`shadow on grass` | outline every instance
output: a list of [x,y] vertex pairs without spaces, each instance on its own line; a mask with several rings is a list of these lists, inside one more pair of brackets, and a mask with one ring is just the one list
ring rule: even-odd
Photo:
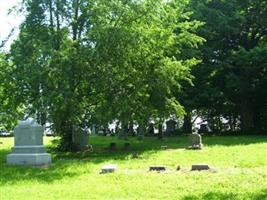
[[259,143],[267,143],[267,136],[203,136],[203,141],[204,145],[211,146],[217,145],[226,146],[232,146],[243,145],[247,145]]
[[[243,199],[244,197],[239,197],[239,195],[234,193],[230,193],[212,192],[208,192],[210,193],[205,193],[202,195],[197,196],[195,195],[191,195],[183,197],[182,200],[204,200],[208,199],[224,200],[229,199],[227,200]],[[264,189],[259,192],[251,194],[245,197],[247,199],[254,200],[267,200],[267,189]]]
[[[146,138],[142,141],[139,141],[135,138],[131,138],[127,140],[121,140],[115,137],[104,137],[98,136],[90,138],[90,143],[93,147],[93,152],[67,152],[61,153],[63,152],[58,152],[55,148],[51,147],[49,149],[50,153],[54,154],[56,159],[86,159],[84,160],[90,159],[92,162],[97,164],[111,160],[122,160],[129,159],[134,153],[143,154],[145,151],[147,155],[153,154],[161,150],[162,150],[162,146],[167,146],[167,150],[178,149],[185,149],[186,138],[180,139],[177,140],[177,137],[167,138],[164,140],[160,140],[156,138]],[[112,151],[109,148],[110,143],[116,143],[117,149]],[[130,150],[124,150],[124,143],[130,143]]]
[[[69,178],[76,176],[79,176],[79,170],[73,170],[76,166],[78,169],[81,165],[85,165],[88,163],[98,164],[111,161],[118,160],[125,160],[130,158],[133,154],[135,152],[142,154],[143,152],[147,151],[152,154],[156,152],[161,149],[161,145],[166,145],[168,142],[168,147],[173,148],[178,148],[176,141],[171,142],[167,141],[162,141],[155,139],[147,139],[150,141],[147,145],[146,141],[141,142],[136,140],[135,138],[128,141],[120,140],[116,138],[94,137],[96,138],[92,138],[92,144],[94,148],[94,152],[79,152],[75,153],[71,152],[64,152],[64,153],[56,151],[56,149],[53,145],[47,146],[47,151],[52,154],[52,165],[46,168],[23,166],[11,166],[6,164],[6,156],[12,151],[9,149],[1,149],[0,152],[0,185],[12,184],[25,181],[35,181],[48,183],[59,180]],[[114,142],[114,140],[117,144],[118,150],[114,151],[110,151],[108,148],[110,142]],[[122,150],[125,142],[131,143],[132,150],[128,151]],[[182,143],[180,143],[179,147],[182,148]],[[68,169],[73,168],[70,170]]]
[[44,182],[48,183],[59,180],[64,178],[76,176],[79,173],[76,173],[75,170],[70,171],[72,172],[65,170],[67,169],[69,165],[74,164],[72,163],[62,163],[52,164],[51,166],[47,167],[40,167],[18,166],[11,166],[6,164],[6,155],[11,152],[7,150],[0,150],[0,185],[3,185],[17,183],[23,181],[33,181]]
[[[135,138],[129,138],[129,140],[121,140],[116,137],[94,136],[90,138],[90,144],[93,146],[94,150],[93,152],[80,152],[76,153],[68,152],[67,153],[57,152],[53,147],[48,150],[54,155],[55,159],[71,159],[82,160],[90,162],[97,164],[110,161],[111,160],[124,160],[128,159],[132,157],[135,152],[141,155],[145,152],[147,157],[160,151],[166,151],[166,150],[162,150],[162,146],[166,146],[168,150],[172,150],[185,149],[188,145],[187,141],[187,137],[183,136],[179,137],[167,137],[163,140],[159,140],[158,138],[154,137],[146,137],[143,141],[139,141]],[[213,137],[209,136],[204,136],[203,140],[205,146],[211,147],[216,145],[225,146],[247,145],[251,144],[262,143],[267,143],[267,137],[249,136],[240,136],[236,137],[230,136],[217,136]],[[117,145],[117,151],[111,151],[108,149],[110,142],[115,142]],[[124,143],[131,143],[131,150],[127,151],[123,150]],[[192,151],[191,149],[187,151]]]
[[[0,149],[0,185],[11,184],[24,181],[35,181],[48,183],[59,180],[76,176],[79,176],[79,170],[67,169],[74,167],[78,169],[81,165],[85,165],[89,163],[97,164],[117,160],[125,160],[131,158],[134,152],[139,154],[146,153],[146,157],[161,150],[161,146],[167,146],[168,149],[184,149],[187,145],[187,137],[182,136],[180,137],[168,137],[161,141],[154,137],[148,137],[143,140],[145,141],[139,141],[135,138],[131,138],[127,141],[120,140],[115,137],[104,137],[94,136],[90,138],[90,143],[94,147],[94,152],[81,152],[75,153],[67,152],[65,153],[57,152],[54,147],[50,145],[47,149],[52,155],[52,160],[53,164],[47,168],[40,168],[17,166],[10,166],[6,165],[6,155],[11,151],[8,149]],[[245,145],[264,142],[267,143],[267,137],[247,136],[232,137],[224,136],[220,137],[216,136],[215,137],[203,136],[204,145],[208,146],[219,145],[229,146],[240,145]],[[116,142],[118,150],[114,151],[110,151],[108,148],[111,142]],[[207,195],[206,199],[211,199],[218,194],[222,199],[225,195],[233,195],[231,194],[224,194],[210,193],[210,198]],[[132,149],[129,151],[123,150],[124,142],[130,142]],[[190,196],[183,200],[193,199]],[[267,196],[262,196],[263,200]],[[224,200],[229,197],[225,196]]]
[[[90,162],[96,164],[117,160],[119,161],[122,160],[131,159],[134,153],[137,153],[141,155],[144,153],[149,157],[151,155],[156,153],[160,151],[166,151],[166,150],[162,150],[162,146],[166,146],[168,150],[172,150],[185,149],[188,145],[187,141],[187,137],[183,136],[179,137],[167,137],[162,141],[155,137],[146,137],[143,141],[139,141],[135,138],[130,138],[126,141],[120,140],[116,137],[94,136],[90,138],[90,144],[93,146],[94,150],[93,152],[83,152],[73,153],[69,152],[65,153],[57,152],[53,147],[48,150],[52,153],[56,160],[61,159],[66,160],[70,159],[77,160],[82,160],[85,162]],[[261,143],[267,143],[267,137],[261,136],[240,136],[236,137],[230,136],[203,136],[204,146],[211,147],[216,145],[229,147],[239,145],[247,145]],[[108,149],[110,142],[115,142],[117,145],[117,151],[111,151]],[[131,150],[127,151],[123,150],[124,143],[131,143]]]

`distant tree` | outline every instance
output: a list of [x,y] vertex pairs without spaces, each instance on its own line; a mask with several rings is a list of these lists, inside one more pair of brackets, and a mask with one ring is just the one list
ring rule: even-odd
[[204,0],[191,0],[191,8],[194,13],[192,18],[206,23],[199,29],[198,34],[206,39],[206,43],[201,48],[201,57],[203,62],[192,72],[195,77],[193,81],[195,87],[185,91],[185,96],[184,101],[187,102],[189,113],[194,109],[198,110],[200,114],[205,114],[202,116],[214,124],[211,125],[216,127],[215,123],[222,117],[228,119],[230,127],[235,128],[235,121],[241,120],[241,130],[244,132],[258,131],[266,129],[266,107],[266,96],[263,92],[266,86],[266,60],[267,14],[267,8],[266,1],[256,0],[257,1],[244,0],[224,1],[214,0],[210,1]]

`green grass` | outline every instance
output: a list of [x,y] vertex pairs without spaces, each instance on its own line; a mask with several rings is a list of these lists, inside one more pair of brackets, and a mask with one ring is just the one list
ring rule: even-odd
[[[94,148],[94,152],[80,153],[57,153],[53,150],[50,139],[45,138],[45,142],[53,158],[53,164],[47,168],[39,168],[16,166],[7,166],[4,161],[13,144],[13,138],[0,138],[0,158],[0,200],[10,199],[14,200],[27,199],[37,200],[42,199],[69,199],[73,200],[94,199],[119,199],[123,200],[130,199],[145,200],[152,199],[195,200],[206,199],[263,200],[267,199],[267,137],[248,136],[232,137],[203,137],[204,149],[200,151],[184,150],[187,143],[186,137],[171,137],[162,142],[155,138],[147,138],[141,143],[134,138],[129,140],[133,148],[131,152],[126,152],[122,150],[124,142],[111,137],[100,137],[92,136],[90,142]],[[190,168],[193,163],[207,163],[214,169],[210,171],[191,172]],[[118,164],[118,171],[113,174],[99,174],[101,167],[105,164]],[[148,172],[149,165],[165,165],[169,170],[164,173]],[[115,152],[110,152],[106,149],[112,141],[118,142],[119,150]],[[132,159],[132,152],[139,152],[143,159]],[[161,145],[167,145],[169,150],[160,150]],[[175,171],[178,164],[182,167],[181,171]]]

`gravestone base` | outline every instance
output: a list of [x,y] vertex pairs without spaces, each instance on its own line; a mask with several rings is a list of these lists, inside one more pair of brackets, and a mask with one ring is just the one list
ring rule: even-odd
[[189,146],[188,149],[191,150],[202,150],[203,148],[203,144],[197,144],[195,145]]
[[31,153],[25,154],[20,154],[12,153],[7,155],[7,164],[12,165],[21,165],[36,166],[40,166],[47,165],[51,164],[51,155],[47,153],[39,153],[29,154]]
[[188,149],[197,150],[199,150],[203,149],[202,138],[200,134],[192,133],[191,135],[190,133],[188,140],[189,138],[189,145]]

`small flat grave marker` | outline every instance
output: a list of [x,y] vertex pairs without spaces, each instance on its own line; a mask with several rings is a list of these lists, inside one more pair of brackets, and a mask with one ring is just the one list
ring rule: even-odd
[[166,167],[162,166],[150,166],[149,171],[158,171],[158,172],[162,171],[166,171]]
[[102,167],[101,170],[101,174],[112,173],[116,171],[117,170],[117,166],[115,165],[106,165]]
[[193,164],[192,167],[191,171],[199,171],[204,170],[208,170],[211,168],[206,164]]
[[167,146],[165,145],[163,146],[161,146],[162,151],[163,150],[167,150]]
[[137,153],[133,153],[132,156],[133,159],[141,159],[142,157]]

